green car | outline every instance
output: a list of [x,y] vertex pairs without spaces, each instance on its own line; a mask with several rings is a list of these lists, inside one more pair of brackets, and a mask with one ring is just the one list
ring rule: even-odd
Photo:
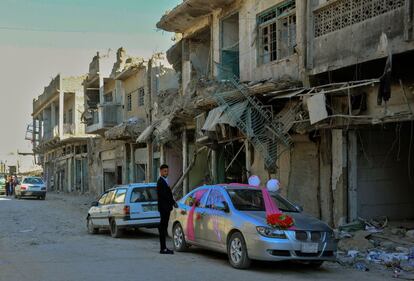
[[6,175],[2,174],[0,174],[0,195],[4,195],[6,194],[5,185],[6,179]]

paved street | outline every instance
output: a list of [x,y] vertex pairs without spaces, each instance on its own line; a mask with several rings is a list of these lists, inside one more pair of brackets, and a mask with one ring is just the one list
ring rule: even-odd
[[100,280],[203,280],[325,280],[389,280],[390,273],[366,273],[344,268],[335,264],[327,264],[322,269],[314,270],[306,268],[301,265],[264,263],[254,263],[250,270],[240,271],[230,267],[224,255],[194,248],[188,253],[177,253],[173,256],[159,256],[158,251],[158,238],[154,230],[128,234],[124,239],[114,239],[105,233],[93,236],[87,234],[84,223],[84,219],[90,198],[48,193],[47,201],[27,200],[9,200],[0,196],[0,281],[14,281],[29,280],[33,281]]

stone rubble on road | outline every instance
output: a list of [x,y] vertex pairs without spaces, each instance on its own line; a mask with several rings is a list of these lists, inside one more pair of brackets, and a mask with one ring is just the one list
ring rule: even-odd
[[414,280],[414,223],[390,224],[387,219],[373,220],[369,221],[361,219],[338,228],[337,233],[339,239],[338,248],[338,263],[344,266],[352,267],[360,271],[369,271],[370,269],[385,270],[389,270],[393,278],[408,280]]

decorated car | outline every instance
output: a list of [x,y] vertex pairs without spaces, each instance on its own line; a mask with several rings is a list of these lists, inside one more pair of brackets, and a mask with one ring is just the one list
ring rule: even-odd
[[332,261],[336,260],[337,243],[335,239],[333,230],[325,223],[313,217],[302,212],[301,208],[293,204],[270,188],[239,184],[221,184],[217,185],[208,185],[197,188],[178,202],[178,207],[171,215],[169,230],[173,238],[174,250],[179,251],[185,251],[191,246],[197,246],[227,253],[231,266],[240,269],[248,268],[252,260],[273,261],[292,260],[305,262],[312,266],[319,267],[325,261]]

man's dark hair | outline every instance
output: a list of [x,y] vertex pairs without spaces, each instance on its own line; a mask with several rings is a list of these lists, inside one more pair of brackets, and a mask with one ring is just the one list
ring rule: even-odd
[[168,168],[169,168],[169,166],[165,164],[164,164],[160,166],[160,170],[162,170]]

